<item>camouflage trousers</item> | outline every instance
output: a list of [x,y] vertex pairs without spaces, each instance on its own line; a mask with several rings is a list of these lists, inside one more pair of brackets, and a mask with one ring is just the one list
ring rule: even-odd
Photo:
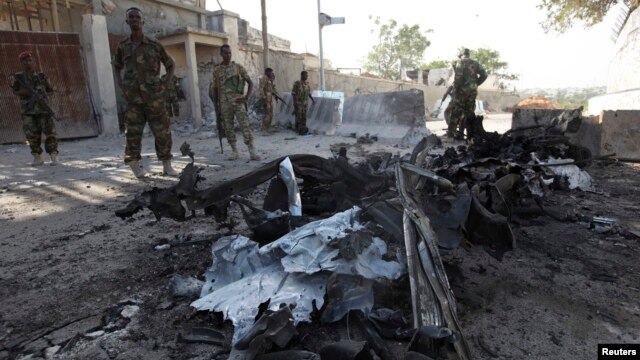
[[236,103],[232,101],[224,101],[221,105],[222,119],[228,143],[231,145],[235,145],[237,140],[234,128],[234,117],[237,120],[242,132],[245,145],[252,145],[253,139],[249,123],[248,115],[244,103]]
[[45,151],[50,154],[53,153],[58,153],[58,144],[56,135],[57,135],[53,118],[49,115],[45,114],[33,115],[22,114],[23,126],[23,131],[29,144],[32,155],[40,154],[43,152],[41,146],[43,132],[45,136]]
[[465,116],[475,114],[475,102],[477,94],[477,90],[469,90],[467,91],[456,91],[452,99],[451,118],[450,122],[448,124],[448,133],[453,134],[451,133],[455,132],[457,127],[460,127],[458,131],[463,133],[463,120]]
[[262,123],[262,130],[267,130],[271,127],[273,116],[273,105],[271,101],[265,101],[264,107],[265,106],[264,110],[265,114]]
[[307,121],[307,103],[303,103],[305,104],[298,104],[295,111],[295,130],[299,133],[307,133],[308,129],[306,125]]
[[171,151],[172,145],[172,140],[170,124],[170,120],[166,112],[164,101],[158,100],[145,104],[127,104],[127,108],[124,116],[126,144],[124,162],[128,163],[132,161],[139,161],[141,158],[141,145],[144,126],[148,123],[155,140],[155,148],[157,156],[159,160],[170,160],[172,157]]

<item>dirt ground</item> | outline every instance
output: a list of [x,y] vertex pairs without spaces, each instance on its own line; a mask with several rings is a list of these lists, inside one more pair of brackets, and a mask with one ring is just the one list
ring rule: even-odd
[[[220,346],[179,342],[178,334],[195,325],[221,329],[230,335],[233,327],[215,314],[195,312],[189,305],[192,298],[174,298],[169,284],[174,273],[201,278],[211,263],[210,242],[156,251],[156,245],[187,238],[198,239],[222,232],[212,218],[201,215],[181,223],[166,218],[158,222],[147,209],[124,221],[115,216],[114,211],[125,206],[138,192],[153,187],[168,187],[177,180],[160,176],[161,167],[155,158],[152,136],[143,138],[143,158],[153,174],[144,182],[135,179],[123,163],[124,136],[65,141],[60,144],[62,166],[29,167],[30,156],[27,145],[0,145],[0,359],[33,359],[46,357],[44,349],[62,345],[55,359],[213,359]],[[640,219],[640,165],[599,162],[586,169],[595,179],[596,192],[554,191],[545,201],[546,208],[557,217],[542,216],[513,225],[518,247],[498,262],[482,249],[465,247],[444,255],[445,262],[460,271],[449,274],[452,284],[465,290],[459,297],[458,310],[462,326],[475,359],[596,359],[597,343],[640,343]],[[349,158],[356,162],[368,154],[381,151],[403,154],[411,151],[381,144],[356,145],[353,138],[322,136],[296,137],[291,131],[283,130],[271,136],[256,135],[256,146],[264,161],[249,163],[246,148],[241,145],[241,161],[225,161],[216,140],[174,137],[175,166],[179,171],[190,159],[179,156],[178,147],[187,140],[191,145],[197,165],[204,167],[202,188],[244,174],[267,161],[286,154],[307,153],[330,157],[332,144],[343,143],[349,145]],[[350,338],[341,325],[323,326],[302,324],[294,348],[316,351],[320,343]],[[596,233],[584,220],[599,215],[617,220],[612,232]],[[394,285],[404,310],[410,310],[407,278]],[[487,121],[487,129],[504,129],[506,116]],[[240,222],[234,232],[249,235],[236,209],[230,212]],[[442,135],[444,122],[428,122],[429,128]],[[399,342],[389,344],[399,350],[407,344]]]

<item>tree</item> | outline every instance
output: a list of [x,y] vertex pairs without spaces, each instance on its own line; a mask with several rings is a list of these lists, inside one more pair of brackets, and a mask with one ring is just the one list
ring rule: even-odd
[[610,9],[619,3],[623,3],[628,6],[630,11],[638,7],[639,0],[541,0],[541,4],[536,7],[546,10],[547,14],[547,18],[541,24],[545,32],[555,31],[560,33],[564,32],[573,26],[575,20],[582,21],[587,28],[601,22]]
[[493,74],[500,80],[499,85],[500,89],[505,89],[507,87],[503,80],[517,80],[519,77],[515,74],[511,74],[507,72],[508,64],[506,61],[502,61],[498,51],[486,48],[479,48],[476,50],[470,50],[470,58],[475,60],[484,67],[488,74]]
[[[422,62],[423,55],[430,42],[420,29],[418,24],[411,26],[404,24],[399,27],[397,21],[390,19],[385,25],[381,22],[380,17],[376,17],[374,24],[379,27],[378,32],[378,44],[373,47],[368,53],[364,62],[363,67],[366,71],[374,72],[384,78],[391,79],[399,79],[401,70],[419,68]],[[427,29],[427,33],[433,31]],[[372,33],[376,30],[371,30]]]
[[448,68],[452,65],[450,61],[438,59],[439,60],[434,60],[426,64],[422,65],[421,69],[428,70],[433,69]]

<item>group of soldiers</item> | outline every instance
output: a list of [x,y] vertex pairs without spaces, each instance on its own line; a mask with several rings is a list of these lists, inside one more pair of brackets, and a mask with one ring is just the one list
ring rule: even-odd
[[[243,66],[231,60],[232,54],[230,45],[223,45],[219,51],[223,61],[214,67],[212,80],[209,90],[209,95],[214,104],[219,133],[224,132],[232,151],[229,160],[235,160],[239,157],[236,142],[236,137],[234,131],[234,117],[238,122],[242,131],[244,141],[248,148],[251,160],[256,160],[260,159],[256,153],[253,144],[253,139],[248,119],[247,104],[253,90],[253,83]],[[275,74],[272,68],[266,68],[263,76],[259,78],[257,101],[256,108],[263,112],[262,131],[266,134],[272,132],[273,110],[273,101],[284,101],[280,96],[275,85]],[[309,98],[315,105],[315,100],[311,95],[307,72],[302,70],[300,80],[296,81],[293,86],[292,92],[295,120],[295,130],[301,135],[308,134],[306,123],[306,114]],[[247,86],[247,92],[244,91],[245,82]]]
[[[112,63],[116,71],[116,79],[126,103],[124,118],[126,143],[124,160],[137,178],[143,178],[146,172],[141,163],[141,145],[144,126],[148,124],[154,137],[156,154],[163,165],[163,174],[169,176],[179,175],[172,167],[172,143],[170,115],[178,115],[179,88],[176,84],[174,61],[159,42],[145,35],[143,31],[144,20],[142,10],[132,6],[126,12],[126,22],[130,28],[130,36],[119,43]],[[235,160],[239,157],[234,129],[234,119],[238,122],[252,160],[260,160],[254,146],[246,106],[253,89],[253,84],[244,67],[231,61],[231,47],[224,44],[219,51],[223,62],[214,67],[209,95],[214,103],[219,132],[225,134],[232,151],[229,160]],[[18,54],[24,71],[15,74],[11,86],[20,100],[23,123],[23,129],[31,149],[34,166],[43,165],[41,138],[45,134],[45,151],[50,155],[52,166],[58,163],[58,145],[54,120],[55,115],[48,105],[46,94],[53,92],[53,88],[43,73],[35,71],[33,55],[29,50]],[[309,85],[307,71],[302,71],[300,80],[294,83],[292,94],[294,99],[295,127],[299,134],[307,134],[306,115],[308,99],[314,102]],[[262,127],[264,132],[270,133],[273,115],[273,100],[282,100],[275,87],[275,73],[268,67],[260,80],[258,97],[266,112]],[[160,78],[160,64],[164,65],[166,73]],[[244,93],[245,82],[249,86]]]
[[[116,79],[126,103],[126,111],[124,115],[126,143],[124,161],[138,178],[145,177],[145,171],[141,163],[141,144],[144,127],[148,124],[154,136],[157,157],[163,163],[163,175],[174,176],[178,175],[171,165],[172,153],[171,121],[169,115],[177,115],[177,99],[167,99],[167,95],[176,92],[175,63],[161,44],[143,33],[143,13],[139,8],[133,7],[126,10],[126,21],[131,31],[131,35],[119,43],[112,63],[116,71]],[[255,149],[247,111],[247,104],[253,90],[253,83],[243,66],[231,61],[232,53],[229,45],[223,45],[219,51],[223,61],[214,67],[209,95],[214,104],[219,134],[225,133],[231,151],[230,160],[236,160],[239,156],[234,129],[234,119],[239,123],[251,160],[261,159]],[[34,165],[42,165],[44,161],[42,157],[41,138],[45,134],[45,151],[50,155],[52,166],[58,163],[58,146],[53,113],[48,105],[46,95],[52,92],[53,88],[43,73],[34,70],[32,52],[24,51],[18,55],[24,71],[15,74],[12,85],[15,94],[19,96],[23,121],[23,130],[30,146]],[[461,138],[466,127],[469,136],[469,125],[475,118],[475,102],[478,87],[487,77],[486,71],[475,61],[469,58],[469,49],[464,49],[458,61],[454,63],[455,78],[452,90],[447,134],[452,137]],[[270,133],[273,116],[273,101],[282,100],[275,86],[275,75],[273,69],[267,67],[259,82],[258,102],[265,114],[262,125],[263,133]],[[295,130],[301,135],[307,134],[306,115],[309,99],[315,104],[315,100],[311,95],[307,72],[302,70],[300,79],[293,84],[292,93],[295,121]],[[167,74],[160,77],[160,64],[164,65]],[[245,94],[245,82],[248,86]]]

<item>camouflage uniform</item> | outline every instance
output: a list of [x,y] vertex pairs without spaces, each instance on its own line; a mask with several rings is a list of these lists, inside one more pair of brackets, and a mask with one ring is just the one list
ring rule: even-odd
[[308,101],[311,91],[308,81],[303,82],[300,80],[294,82],[292,93],[295,111],[295,129],[300,133],[305,133],[309,130],[306,126],[306,117],[307,111]]
[[[54,121],[49,111],[44,109],[32,96],[20,96],[20,104],[23,123],[23,129],[33,155],[38,155],[42,153],[41,142],[42,132],[45,136],[45,151],[49,154],[58,154],[58,145]],[[14,75],[14,81],[11,86],[14,91],[21,91],[22,86],[19,79],[29,86],[37,93],[42,95],[53,92],[53,88],[43,73],[35,72],[29,74],[25,72],[19,72]],[[45,96],[43,101],[47,101]]]
[[[166,106],[167,112],[170,117],[174,116],[179,117],[179,101],[186,99],[185,95],[180,85],[180,79],[174,76],[173,81],[173,85],[166,89]],[[164,84],[166,81],[166,73],[160,78]]]
[[244,67],[232,61],[229,65],[220,64],[215,66],[213,73],[213,86],[219,86],[218,95],[220,103],[220,110],[226,136],[229,144],[233,147],[236,142],[236,136],[234,130],[234,115],[237,120],[241,128],[245,144],[251,147],[253,139],[249,125],[249,121],[245,103],[236,103],[236,99],[243,96],[245,80],[251,80]]
[[268,130],[271,125],[273,117],[273,105],[272,101],[275,96],[280,96],[273,82],[267,75],[263,75],[259,80],[258,96],[260,103],[262,109],[264,110],[265,116],[262,123],[262,130]]
[[477,62],[464,56],[459,62],[454,63],[455,78],[454,83],[454,92],[452,98],[451,120],[448,127],[448,134],[451,135],[455,132],[456,126],[460,126],[459,134],[462,133],[463,120],[467,117],[475,117],[475,102],[477,95],[477,88],[487,79],[487,74],[483,67]]
[[127,105],[125,116],[126,136],[125,163],[141,160],[141,143],[144,127],[147,122],[155,138],[155,149],[159,160],[169,160],[173,157],[171,153],[172,143],[170,120],[166,112],[165,101],[165,89],[162,81],[159,76],[161,62],[166,68],[174,66],[174,62],[159,42],[144,35],[142,42],[137,46],[128,38],[119,43],[113,63],[117,71],[124,68],[124,77],[122,81],[122,92]]

